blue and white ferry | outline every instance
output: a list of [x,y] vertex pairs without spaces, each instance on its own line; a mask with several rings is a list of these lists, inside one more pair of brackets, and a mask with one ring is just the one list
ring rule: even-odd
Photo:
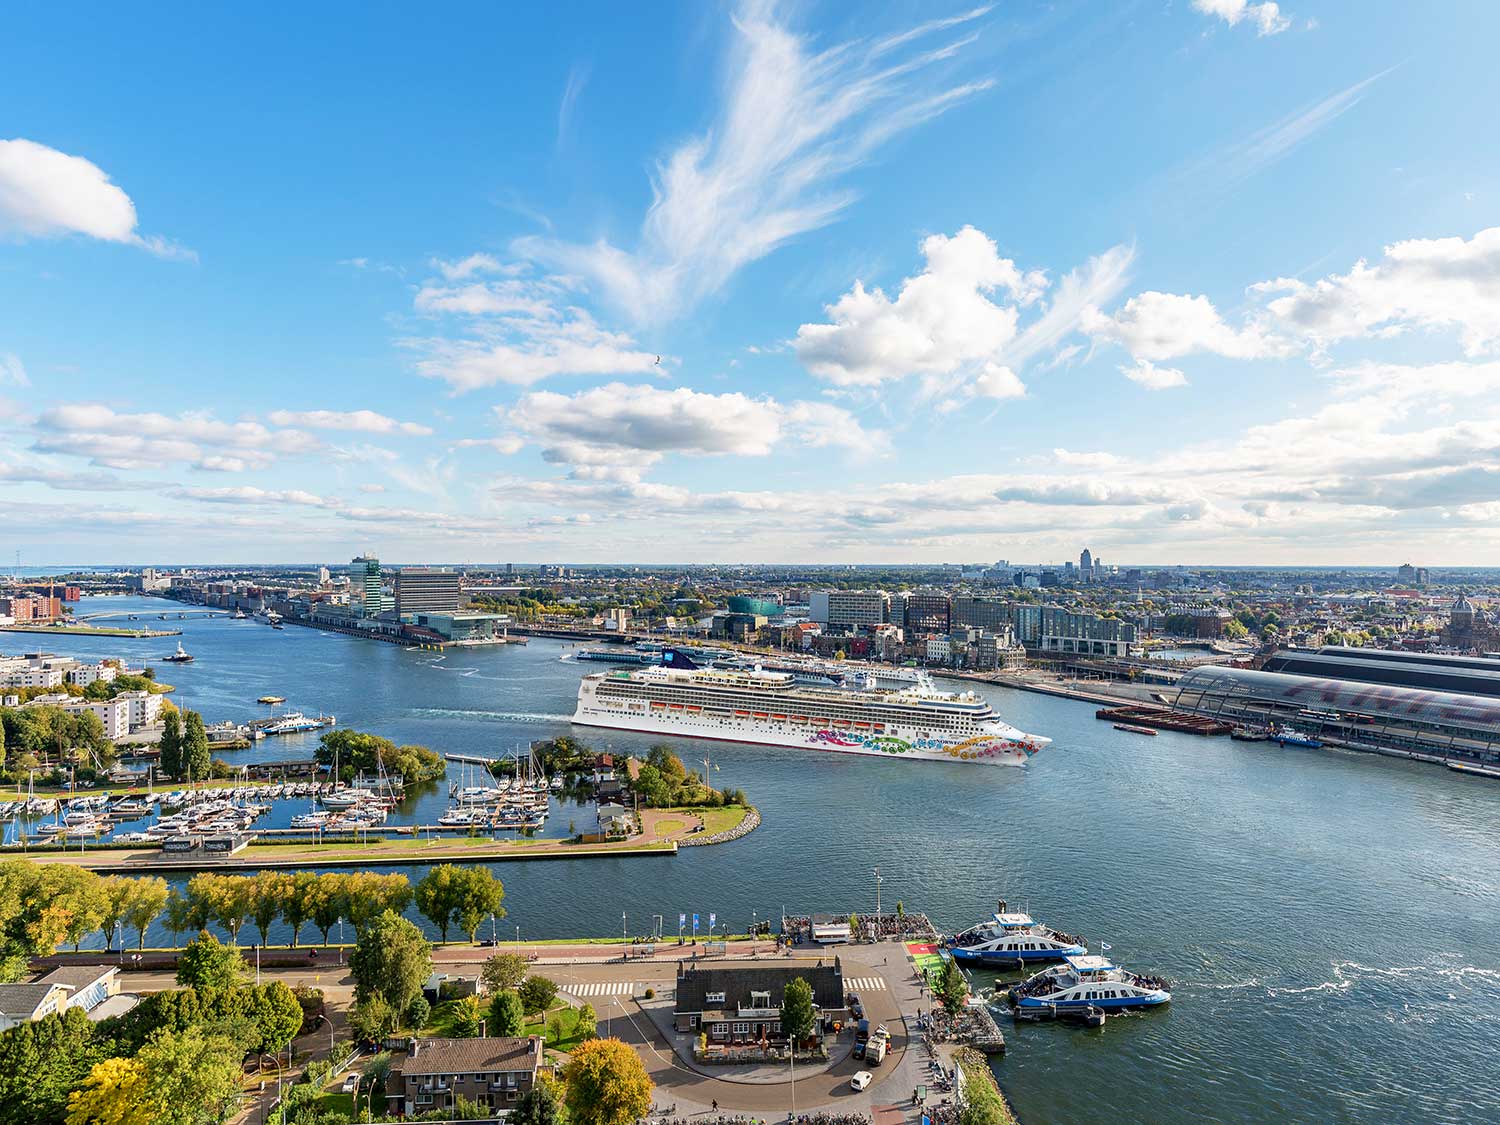
[[1031,977],[1011,991],[1011,1000],[1019,1010],[1067,1011],[1093,1008],[1108,1011],[1156,1006],[1171,1001],[1166,980],[1138,975],[1116,966],[1107,957],[1096,955],[1067,956],[1062,964],[1045,969]]
[[955,935],[949,942],[949,951],[954,960],[962,964],[993,965],[1015,965],[1030,961],[1054,961],[1088,952],[1082,939],[1035,922],[1029,914],[1018,912],[1005,912],[1002,903],[1002,912],[994,914],[990,920],[975,925]]

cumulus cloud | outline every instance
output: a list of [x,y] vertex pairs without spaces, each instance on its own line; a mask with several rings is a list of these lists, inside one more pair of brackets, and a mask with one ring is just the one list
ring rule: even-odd
[[1121,373],[1134,382],[1151,390],[1159,390],[1187,385],[1186,375],[1179,369],[1164,367],[1157,367],[1148,360],[1140,360],[1134,365],[1120,368]]
[[[921,273],[904,280],[894,300],[879,289],[866,290],[861,282],[826,310],[831,323],[801,325],[794,343],[798,357],[813,375],[840,386],[869,386],[914,375],[949,374],[975,362],[994,357],[1016,336],[1020,305],[1032,303],[1045,289],[1045,276],[1037,272],[1023,273],[1011,260],[1001,257],[993,240],[970,225],[951,237],[937,233],[925,239],[920,247],[927,264]],[[1010,297],[1010,303],[997,303],[990,298],[998,291]]]
[[185,487],[172,490],[172,495],[178,498],[225,504],[257,504],[294,505],[324,508],[336,506],[336,501],[302,490],[270,490],[252,486],[216,488]]
[[647,323],[671,318],[724,285],[737,271],[795,237],[834,221],[853,200],[853,192],[839,186],[843,177],[893,137],[928,120],[989,86],[988,81],[940,82],[933,77],[935,67],[959,54],[972,39],[951,39],[921,51],[922,41],[983,15],[985,8],[926,23],[875,41],[837,43],[821,51],[780,22],[771,3],[748,2],[737,10],[722,103],[713,127],[681,144],[660,163],[653,178],[653,199],[634,251],[603,240],[590,244],[528,238],[517,243],[518,251],[580,276],[629,315]]
[[1218,18],[1233,27],[1245,22],[1254,27],[1260,36],[1276,35],[1286,30],[1292,25],[1290,19],[1283,15],[1277,3],[1270,0],[1259,3],[1252,3],[1247,0],[1192,0],[1193,8],[1203,14]]
[[141,236],[137,231],[137,210],[128,195],[99,167],[83,157],[69,155],[34,141],[19,138],[0,141],[0,236],[17,239],[62,237],[76,234],[100,240],[135,245],[165,257],[192,257],[191,253],[155,236]]
[[1290,349],[1287,343],[1269,336],[1254,323],[1238,329],[1229,326],[1207,297],[1148,291],[1130,298],[1113,316],[1091,318],[1087,326],[1094,337],[1121,343],[1137,360],[1169,360],[1200,353],[1245,359],[1287,354]]
[[1310,285],[1290,278],[1265,282],[1253,287],[1254,292],[1288,294],[1270,301],[1267,309],[1284,325],[1320,347],[1348,338],[1397,333],[1413,328],[1433,330],[1456,328],[1466,355],[1494,354],[1500,344],[1500,226],[1476,233],[1472,238],[1410,239],[1385,247],[1383,260],[1372,266],[1362,259],[1345,275],[1331,275]]
[[418,423],[399,421],[388,416],[369,410],[341,411],[320,410],[300,411],[276,410],[267,415],[269,421],[278,426],[304,426],[308,428],[381,434],[397,434],[423,436],[433,434],[432,428]]

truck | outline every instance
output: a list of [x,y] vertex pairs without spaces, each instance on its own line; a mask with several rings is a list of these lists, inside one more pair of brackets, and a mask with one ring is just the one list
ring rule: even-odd
[[871,1038],[865,1045],[863,1058],[868,1066],[880,1066],[888,1051],[888,1041],[886,1037],[877,1035]]

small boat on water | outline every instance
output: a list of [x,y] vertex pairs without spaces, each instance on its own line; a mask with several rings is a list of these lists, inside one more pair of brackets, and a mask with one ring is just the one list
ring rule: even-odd
[[1087,952],[1083,939],[1035,922],[1028,913],[1006,911],[1006,902],[1000,901],[998,912],[989,920],[975,925],[955,935],[948,943],[949,953],[959,964],[998,965],[1013,965],[1031,961],[1057,960]]
[[246,620],[247,616],[242,609],[237,608],[235,612],[231,617],[235,620]]
[[1271,733],[1271,739],[1284,748],[1288,747],[1314,749],[1323,747],[1322,741],[1314,737],[1303,734],[1289,727],[1282,726]]
[[1065,958],[1063,964],[1042,970],[1011,990],[1009,999],[1019,1012],[1084,1010],[1091,1007],[1108,1011],[1156,1006],[1170,1001],[1171,995],[1164,980],[1139,975],[1114,965],[1108,958],[1096,955],[1077,955]]
[[1233,740],[1252,742],[1267,741],[1269,737],[1268,731],[1262,728],[1246,726],[1237,726],[1231,731],[1230,736]]
[[278,695],[264,695],[258,698],[257,703],[265,705],[277,705],[286,703],[286,698]]
[[175,652],[162,658],[165,662],[178,663],[180,664],[193,662],[195,658],[185,650],[179,641]]
[[447,827],[466,827],[473,826],[479,823],[479,818],[476,813],[458,809],[451,809],[438,818],[437,824]]
[[1158,732],[1154,729],[1149,727],[1125,723],[1116,723],[1112,726],[1117,730],[1149,736],[1156,736]]

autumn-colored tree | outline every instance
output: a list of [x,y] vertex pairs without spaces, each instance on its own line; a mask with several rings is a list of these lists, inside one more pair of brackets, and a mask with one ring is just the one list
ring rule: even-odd
[[152,1107],[148,1094],[146,1067],[137,1059],[109,1058],[94,1065],[81,1087],[69,1095],[66,1121],[67,1125],[153,1125]]
[[292,877],[283,872],[269,870],[256,873],[249,881],[248,892],[248,905],[250,918],[254,921],[260,934],[261,945],[266,945],[270,926],[282,912],[291,887]]
[[312,917],[315,905],[319,876],[312,871],[298,871],[291,874],[283,886],[283,896],[280,906],[280,917],[291,927],[290,946],[296,948],[302,925]]
[[144,948],[144,939],[151,924],[162,912],[168,900],[168,885],[164,879],[154,876],[143,876],[130,879],[130,890],[122,921],[137,932],[139,948]]
[[576,1047],[563,1071],[568,1117],[571,1125],[628,1125],[645,1117],[651,1109],[653,1084],[641,1060],[634,1050],[619,1039],[590,1039]]

